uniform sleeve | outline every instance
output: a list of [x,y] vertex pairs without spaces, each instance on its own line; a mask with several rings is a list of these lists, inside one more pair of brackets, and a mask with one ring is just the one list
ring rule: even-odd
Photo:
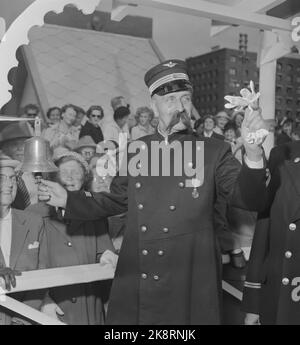
[[247,272],[246,279],[244,283],[243,297],[242,304],[242,310],[248,313],[260,314],[259,306],[262,286],[265,281],[266,263],[266,259],[268,251],[269,223],[269,218],[266,218],[261,215],[261,217],[257,221],[252,244],[250,256],[247,267]]
[[111,189],[111,193],[102,192],[98,193],[84,192],[68,192],[66,210],[64,218],[72,220],[95,220],[120,214],[127,211],[127,190],[128,178],[124,176],[120,177],[118,176],[113,179],[110,189]]
[[215,174],[217,194],[219,194],[229,202],[230,206],[241,208],[246,210],[259,212],[264,210],[266,206],[267,200],[266,169],[251,169],[245,164],[241,165],[236,158],[232,155],[230,145],[224,144],[219,156]]

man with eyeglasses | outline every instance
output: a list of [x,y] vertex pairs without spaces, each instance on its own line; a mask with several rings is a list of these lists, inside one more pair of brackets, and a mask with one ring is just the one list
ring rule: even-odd
[[95,106],[92,106],[88,109],[87,114],[88,120],[82,128],[79,135],[79,138],[86,136],[90,136],[96,144],[103,141],[103,135],[101,127],[101,123],[104,117],[104,112],[102,107],[98,105],[93,105]]
[[[2,154],[0,156],[0,288],[11,291],[11,287],[16,287],[16,276],[21,274],[22,271],[34,270],[47,267],[45,232],[42,218],[27,211],[18,210],[11,207],[16,196],[17,190],[17,182],[15,170],[20,163]],[[21,293],[11,294],[12,297],[37,309],[41,307],[44,296],[44,291],[30,291]],[[21,324],[29,324],[25,321],[16,314],[0,306],[0,325]]]

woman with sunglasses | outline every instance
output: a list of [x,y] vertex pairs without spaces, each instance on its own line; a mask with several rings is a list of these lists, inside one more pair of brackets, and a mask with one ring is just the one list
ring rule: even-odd
[[84,136],[91,136],[94,141],[97,144],[102,141],[103,141],[103,135],[101,127],[101,120],[102,120],[104,116],[104,112],[102,107],[100,106],[95,105],[90,107],[87,112],[88,121],[86,123],[82,128],[80,132],[79,138],[83,137]]

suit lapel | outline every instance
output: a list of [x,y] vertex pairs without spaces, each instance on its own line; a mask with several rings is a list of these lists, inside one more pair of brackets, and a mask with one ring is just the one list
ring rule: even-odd
[[12,240],[11,244],[10,263],[10,267],[15,268],[18,259],[20,255],[24,245],[27,236],[29,231],[29,227],[27,225],[27,220],[23,212],[15,209],[12,209]]
[[5,267],[6,266],[3,254],[0,246],[0,267]]

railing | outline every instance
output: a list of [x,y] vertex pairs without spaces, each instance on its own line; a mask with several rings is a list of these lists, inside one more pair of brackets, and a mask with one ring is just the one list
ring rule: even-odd
[[[16,276],[16,288],[12,288],[9,292],[0,288],[0,305],[40,324],[45,325],[64,325],[64,323],[47,315],[20,302],[6,295],[11,293],[25,291],[50,288],[60,286],[70,285],[84,283],[88,283],[96,281],[112,279],[114,278],[114,268],[109,264],[102,265],[100,264],[91,264],[89,265],[73,266],[40,270],[23,272],[21,276]],[[240,300],[242,299],[242,293],[231,285],[224,281],[222,281],[222,286],[223,290]]]
[[16,276],[16,288],[12,288],[9,292],[0,288],[0,305],[26,317],[40,324],[47,325],[64,325],[61,321],[51,318],[35,309],[32,308],[6,295],[7,293],[11,293],[25,291],[49,288],[53,287],[93,282],[103,280],[113,279],[114,275],[114,268],[108,264],[103,265],[99,264],[91,264],[89,265],[73,266],[23,272],[21,276]]

